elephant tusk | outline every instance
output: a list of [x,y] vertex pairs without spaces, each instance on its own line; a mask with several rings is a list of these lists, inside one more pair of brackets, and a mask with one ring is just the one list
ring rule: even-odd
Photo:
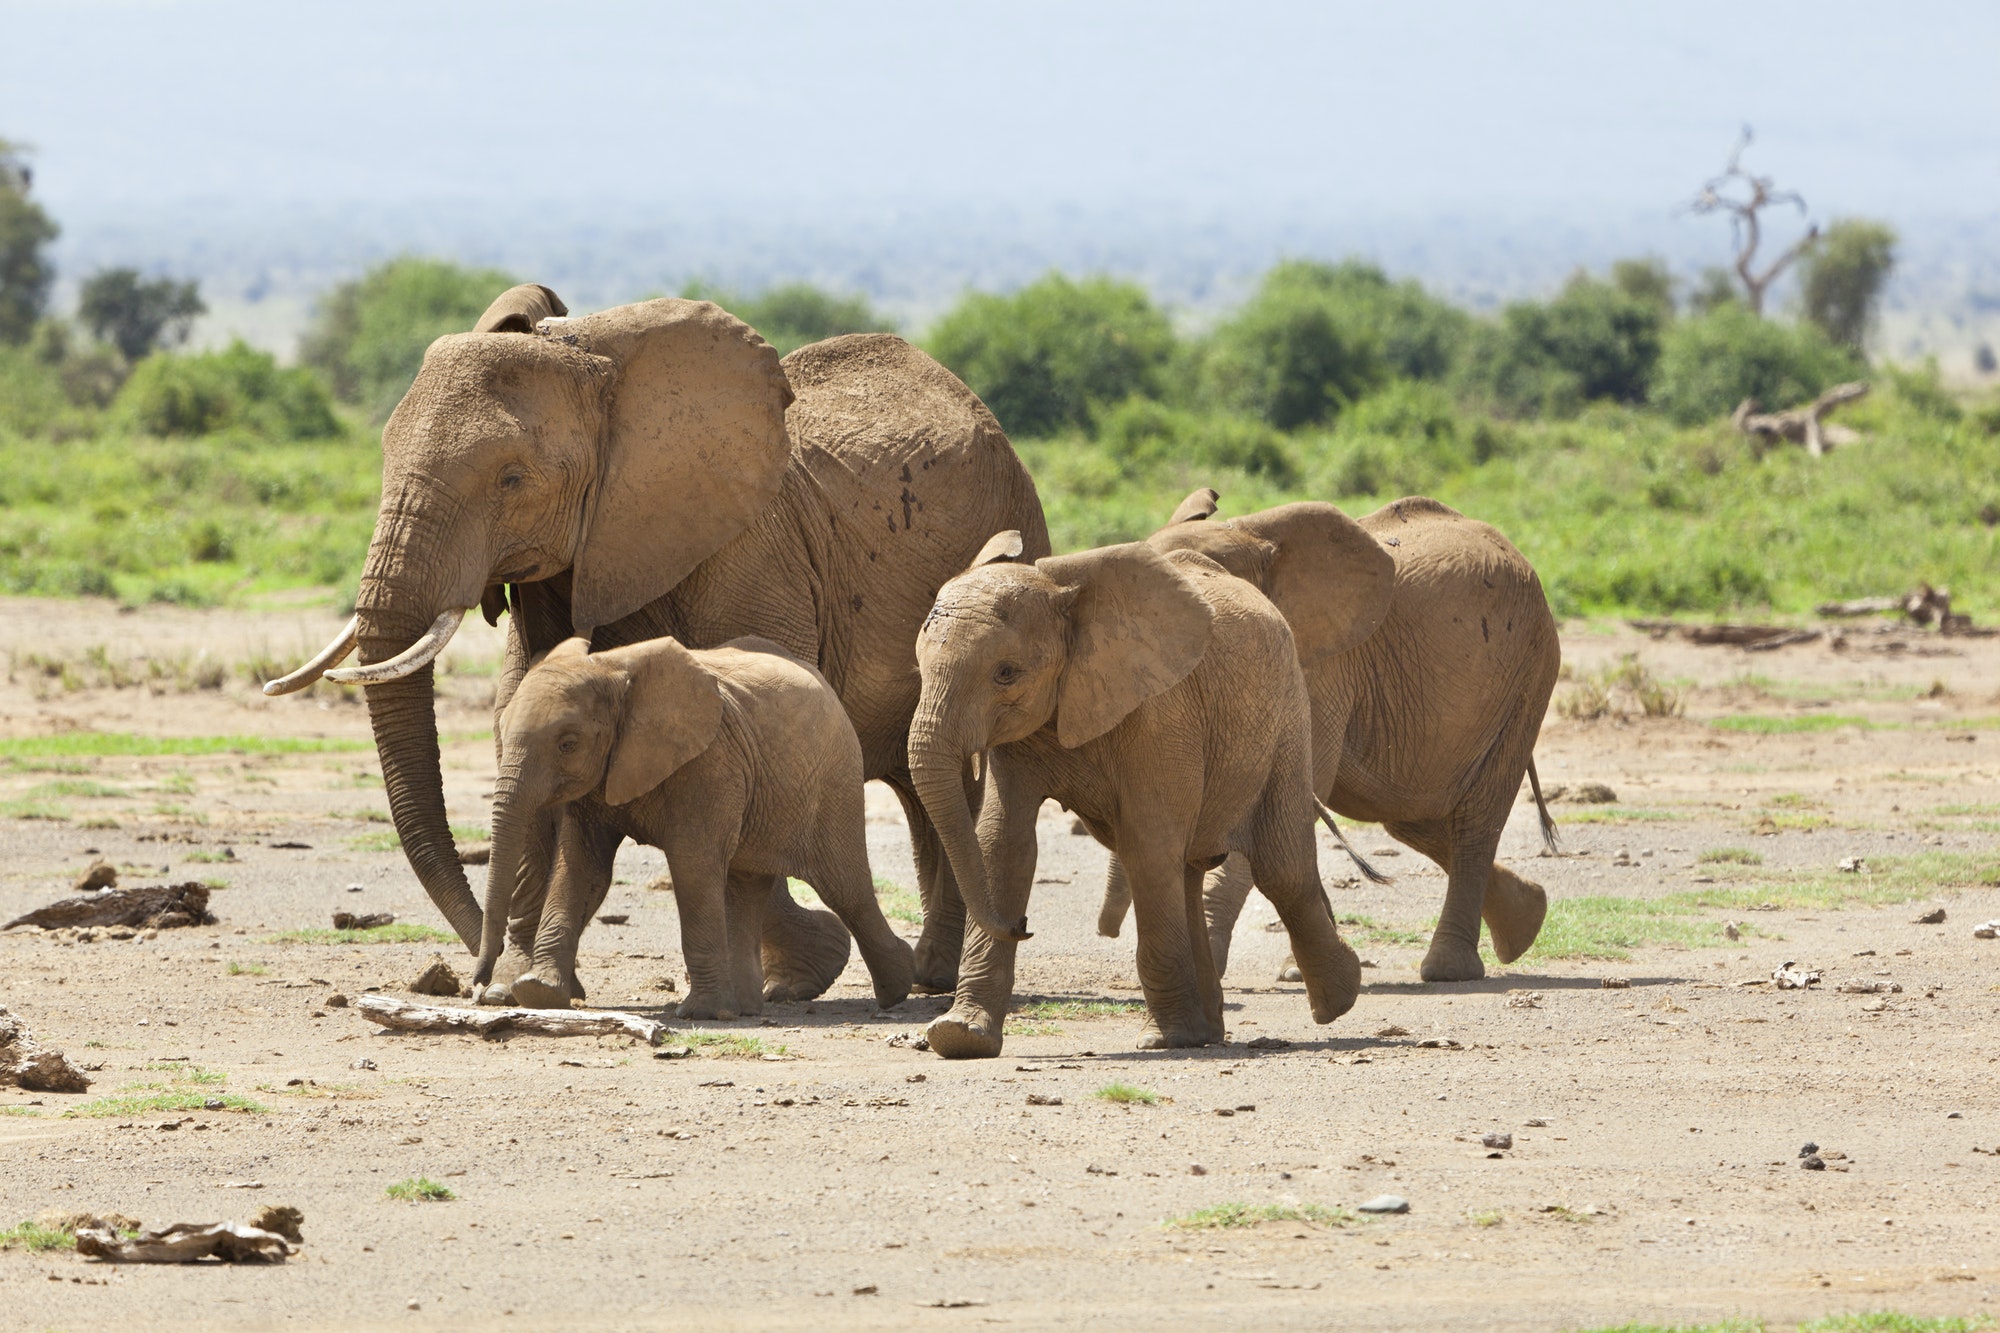
[[402,678],[419,670],[436,658],[456,632],[468,608],[458,608],[442,613],[416,642],[393,658],[369,665],[327,671],[324,678],[342,684],[376,684]]
[[278,696],[302,689],[316,681],[330,668],[346,658],[355,648],[358,636],[358,616],[354,616],[329,644],[306,663],[288,675],[266,682],[261,689],[266,696]]

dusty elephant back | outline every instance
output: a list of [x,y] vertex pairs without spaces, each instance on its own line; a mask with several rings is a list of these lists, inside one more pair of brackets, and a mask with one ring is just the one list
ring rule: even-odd
[[964,570],[994,532],[1020,530],[1027,561],[1049,554],[1047,530],[1035,486],[991,412],[954,374],[926,354],[895,335],[856,333],[798,348],[781,363],[796,396],[787,416],[796,461],[820,493],[830,523],[817,562],[827,593],[846,603],[821,622],[832,630],[822,647],[820,668],[839,685],[863,741],[904,733],[920,689],[914,656],[917,633],[942,583]]

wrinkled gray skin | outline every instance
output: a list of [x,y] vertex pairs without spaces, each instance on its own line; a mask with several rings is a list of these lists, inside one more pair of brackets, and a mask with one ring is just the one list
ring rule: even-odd
[[[1500,532],[1427,498],[1406,497],[1356,522],[1330,504],[1295,503],[1230,521],[1214,521],[1215,491],[1194,492],[1150,543],[1156,550],[1197,550],[1268,593],[1292,626],[1311,703],[1316,794],[1342,816],[1380,824],[1448,872],[1447,898],[1420,974],[1428,981],[1467,981],[1485,975],[1478,948],[1482,915],[1500,961],[1511,962],[1534,942],[1547,910],[1544,890],[1492,861],[1518,792],[1561,664],[1557,629],[1534,570]],[[1255,878],[1249,866],[1236,857],[1209,877],[1204,896],[1211,949],[1219,972],[1225,968],[1233,928]],[[1100,917],[1100,932],[1116,935],[1128,898],[1115,862]],[[1553,824],[1541,807],[1544,837],[1553,845]]]
[[[503,947],[511,902],[526,875],[547,883],[530,967],[511,982],[513,1003],[560,1008],[584,994],[575,970],[578,935],[609,889],[617,845],[627,836],[663,850],[672,873],[690,988],[677,1011],[682,1018],[721,1019],[762,1012],[765,986],[758,948],[770,877],[797,876],[813,887],[860,943],[882,1008],[902,1002],[914,978],[912,950],[890,928],[877,903],[867,857],[860,748],[838,698],[818,673],[768,640],[740,639],[713,650],[690,651],[668,638],[592,654],[580,637],[561,644],[526,673],[502,718],[484,939],[475,982],[489,983]],[[552,817],[557,827],[552,864],[524,855],[536,817]],[[528,890],[541,901],[545,885],[537,881]]]
[[[385,669],[439,620],[466,606],[512,616],[495,711],[502,710],[531,658],[578,634],[600,650],[670,634],[698,648],[760,634],[817,667],[839,695],[861,741],[864,777],[889,780],[909,812],[927,918],[917,957],[922,988],[948,991],[955,980],[964,917],[947,865],[909,782],[904,745],[918,690],[912,643],[937,587],[966,564],[987,532],[1018,527],[1035,554],[1049,549],[1036,490],[991,414],[953,375],[898,337],[856,334],[805,347],[783,360],[749,328],[709,303],[664,299],[563,320],[546,288],[510,291],[481,326],[531,329],[441,337],[384,430],[383,503],[355,604],[360,663]],[[461,868],[445,817],[430,664],[366,687],[390,810],[412,869],[470,951],[479,950],[484,916]],[[806,999],[827,987],[847,960],[847,932],[800,909],[772,876],[763,942],[768,994]],[[539,905],[519,900],[497,976],[505,983],[532,948]],[[544,820],[531,832],[545,855],[555,826]]]
[[[1138,1044],[1147,1048],[1197,1046],[1223,1040],[1221,991],[1206,943],[1200,896],[1203,872],[1230,852],[1244,852],[1293,935],[1315,1022],[1328,1023],[1352,1006],[1359,987],[1359,960],[1338,937],[1317,875],[1310,734],[1303,681],[1284,619],[1260,593],[1201,556],[1129,544],[1017,564],[1018,534],[1002,533],[990,543],[979,564],[943,587],[917,646],[923,691],[909,737],[913,777],[947,849],[972,921],[953,1008],[927,1028],[930,1048],[949,1059],[998,1055],[1036,862],[1035,816],[1047,797],[1063,803],[1127,865],[1139,921],[1137,966],[1149,1013]],[[980,751],[988,755],[986,787],[976,826],[960,778]]]

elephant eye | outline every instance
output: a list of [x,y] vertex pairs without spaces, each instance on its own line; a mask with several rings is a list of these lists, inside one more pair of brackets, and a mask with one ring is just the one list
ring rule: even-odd
[[558,749],[561,754],[568,755],[575,753],[580,743],[579,738],[572,736],[566,736],[558,744]]
[[517,490],[525,480],[525,474],[518,470],[510,469],[502,474],[499,480],[500,489],[508,491]]
[[997,683],[1003,686],[1011,684],[1017,680],[1021,674],[1020,668],[1016,664],[1009,662],[1002,662],[995,672],[994,678]]

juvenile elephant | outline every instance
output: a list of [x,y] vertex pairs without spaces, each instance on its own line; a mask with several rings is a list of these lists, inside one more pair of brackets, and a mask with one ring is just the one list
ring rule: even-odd
[[[1433,500],[1415,497],[1396,501],[1356,522],[1331,504],[1298,502],[1229,521],[1211,521],[1219,496],[1207,488],[1193,492],[1148,544],[1161,551],[1198,551],[1265,592],[1291,625],[1312,709],[1314,790],[1335,812],[1377,823],[1448,872],[1447,898],[1420,974],[1428,981],[1469,981],[1485,974],[1477,948],[1482,915],[1500,961],[1511,962],[1534,942],[1546,913],[1545,892],[1492,860],[1526,771],[1540,811],[1544,838],[1553,846],[1554,827],[1541,800],[1531,754],[1561,663],[1556,627],[1535,571],[1502,534]],[[1210,944],[1218,972],[1225,968],[1232,930],[1252,885],[1255,871],[1237,861],[1210,877],[1205,893]],[[1115,936],[1127,906],[1115,864],[1100,917],[1100,932]]]
[[[1203,873],[1229,852],[1244,852],[1291,932],[1315,1022],[1328,1023],[1351,1008],[1359,987],[1359,960],[1338,936],[1317,875],[1310,733],[1304,684],[1284,619],[1260,593],[1203,556],[1128,544],[1020,564],[1022,537],[1008,531],[991,540],[971,569],[943,586],[916,645],[923,690],[909,736],[914,780],[943,840],[972,920],[953,1008],[928,1026],[930,1047],[945,1057],[997,1056],[1036,862],[1035,814],[1049,796],[1076,812],[1090,832],[1125,861],[1138,914],[1138,970],[1149,1013],[1139,1045],[1150,1048],[1207,1045],[1223,1038],[1220,985],[1205,942],[1200,893]],[[976,833],[960,777],[981,751],[988,755],[986,787]]]
[[[919,688],[912,644],[935,592],[995,529],[1019,528],[1031,556],[1049,550],[1037,492],[990,411],[948,370],[894,335],[849,335],[778,355],[750,328],[710,303],[664,298],[564,320],[555,294],[530,284],[504,294],[474,332],[440,337],[383,431],[383,499],[350,624],[326,649],[266,692],[299,690],[320,676],[365,685],[389,806],[406,855],[430,897],[472,952],[481,947],[483,919],[448,832],[430,665],[472,605],[509,618],[508,657],[497,687],[496,718],[533,658],[575,634],[601,650],[669,635],[698,648],[753,634],[773,640],[823,673],[843,703],[860,741],[864,776],[895,786],[909,816],[926,911],[918,975],[925,990],[949,991],[955,979],[964,917],[940,847],[909,782],[905,743]],[[848,936],[836,923],[798,908],[773,876],[764,929],[769,994],[804,999],[829,986],[847,960]],[[502,980],[532,946],[540,904],[517,898]],[[363,666],[332,670],[357,647]]]
[[[560,644],[526,673],[503,715],[484,934],[475,982],[487,985],[505,942],[511,900],[524,874],[549,880],[529,968],[511,983],[514,1003],[559,1008],[583,993],[574,973],[578,933],[609,887],[618,844],[626,837],[661,848],[672,872],[690,988],[677,1013],[684,1018],[725,1018],[761,1012],[764,997],[758,943],[770,877],[798,876],[814,887],[858,941],[882,1008],[892,1007],[908,995],[914,970],[912,949],[892,932],[876,900],[866,851],[860,747],[837,697],[818,672],[769,641],[749,637],[697,652],[668,637],[592,654],[581,637]],[[546,810],[558,815],[552,865],[527,853],[529,821]]]

